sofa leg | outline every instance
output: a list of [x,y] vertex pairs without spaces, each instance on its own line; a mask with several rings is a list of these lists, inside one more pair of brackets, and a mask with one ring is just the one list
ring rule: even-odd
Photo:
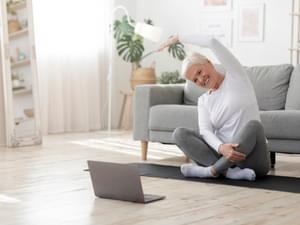
[[147,155],[148,145],[148,141],[141,141],[141,149],[142,153],[141,151],[142,155],[141,156],[142,160],[147,160]]
[[274,168],[275,167],[276,159],[276,153],[274,152],[270,152],[271,166],[271,168]]

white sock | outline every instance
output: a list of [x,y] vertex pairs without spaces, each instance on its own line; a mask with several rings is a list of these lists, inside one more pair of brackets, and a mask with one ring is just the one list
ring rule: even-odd
[[226,174],[225,177],[230,179],[241,180],[245,180],[254,181],[256,177],[255,171],[251,169],[248,168],[242,169],[238,167],[234,167],[236,168],[230,168],[228,169]]
[[211,171],[211,167],[203,167],[195,164],[189,163],[190,164],[185,164],[181,165],[181,173],[186,177],[196,177],[205,178],[214,177]]

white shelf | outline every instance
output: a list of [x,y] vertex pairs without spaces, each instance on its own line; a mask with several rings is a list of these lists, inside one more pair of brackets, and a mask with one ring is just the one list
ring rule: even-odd
[[300,51],[300,48],[289,48],[290,51]]
[[16,68],[28,65],[30,65],[30,59],[24,59],[26,60],[22,60],[11,63],[11,68]]
[[[32,60],[31,56],[35,56],[34,41],[32,7],[32,0],[0,0],[1,4],[0,11],[1,16],[0,37],[3,47],[1,61],[3,77],[3,88],[6,92],[5,97],[6,137],[7,145],[12,147],[19,146],[25,146],[29,144],[40,144],[41,142],[40,121],[38,99],[37,93],[34,88],[38,87],[36,62]],[[10,27],[16,29],[7,29],[12,25],[9,21],[14,18],[10,16],[11,12],[16,12],[20,27]],[[17,79],[13,76],[18,76],[20,80],[16,80],[12,81],[12,78]],[[30,111],[31,107],[34,111]]]
[[13,90],[13,94],[15,95],[19,95],[32,93],[32,89],[27,88],[29,89],[25,88],[23,89],[17,90]]
[[300,12],[291,12],[290,15],[295,16],[300,16]]
[[18,125],[22,123],[27,122],[34,121],[34,118],[27,118],[21,117],[19,118],[15,118],[15,124]]
[[9,34],[9,38],[12,39],[18,38],[24,36],[28,34],[28,29],[26,28],[24,29],[23,29],[19,31],[12,33]]

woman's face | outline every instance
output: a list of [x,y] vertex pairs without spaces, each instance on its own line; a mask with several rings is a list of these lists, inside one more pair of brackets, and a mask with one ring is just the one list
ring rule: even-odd
[[203,88],[210,89],[211,89],[215,88],[217,84],[217,80],[216,73],[215,69],[211,62],[207,60],[208,61],[202,64],[195,64],[190,66],[187,71],[186,76],[187,79],[193,82],[197,85]]

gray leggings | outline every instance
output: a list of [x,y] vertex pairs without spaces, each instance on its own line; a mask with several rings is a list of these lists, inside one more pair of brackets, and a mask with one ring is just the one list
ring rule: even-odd
[[217,173],[221,174],[225,172],[229,168],[235,165],[241,168],[250,168],[254,170],[257,177],[263,176],[267,174],[269,170],[270,166],[269,152],[268,152],[264,133],[264,129],[259,121],[252,120],[247,123],[242,129],[241,131],[233,141],[232,143],[236,143],[240,145],[236,150],[246,154],[246,160],[239,162],[232,162],[227,159],[224,156],[220,155],[205,142],[200,135],[198,130],[194,130],[185,128],[176,128],[173,134],[173,138],[178,147],[192,160],[198,164],[204,166],[209,166],[213,165]]

